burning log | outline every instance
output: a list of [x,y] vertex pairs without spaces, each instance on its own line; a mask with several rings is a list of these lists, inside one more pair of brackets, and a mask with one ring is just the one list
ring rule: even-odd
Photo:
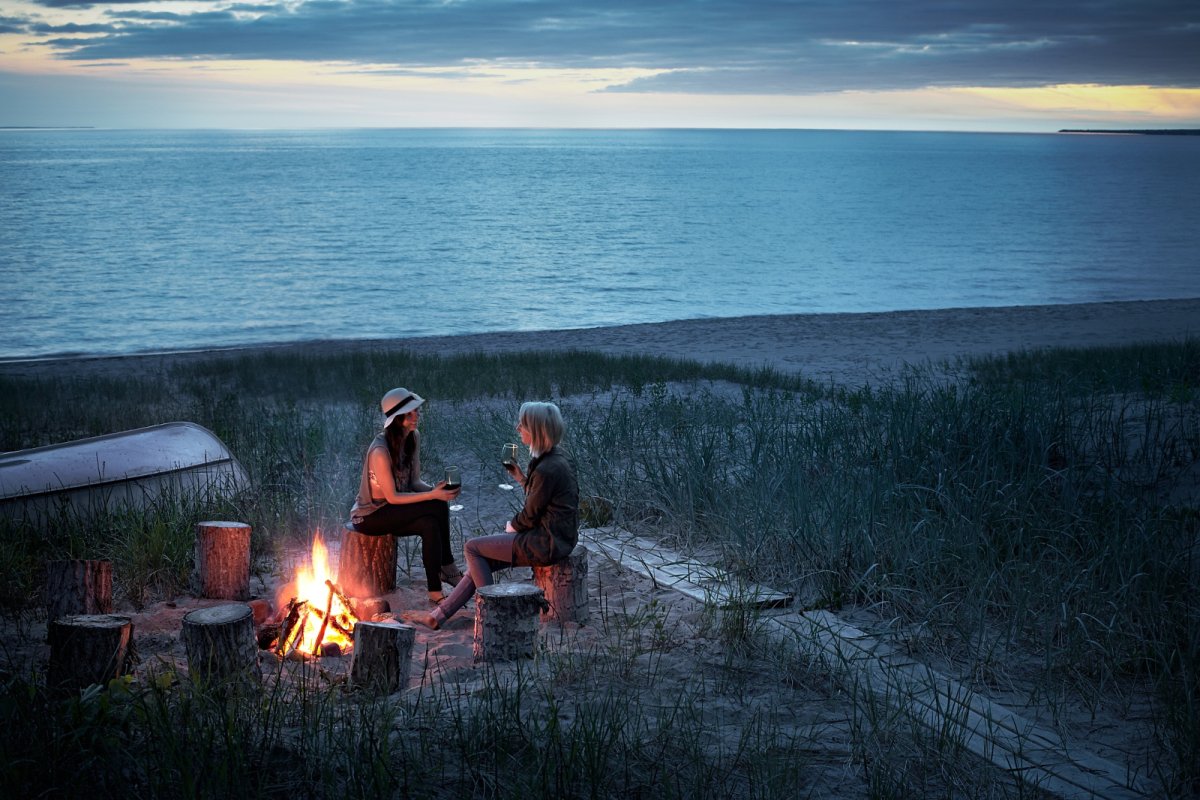
[[307,600],[299,600],[293,598],[289,601],[281,629],[275,651],[277,655],[286,656],[289,647],[296,641],[298,634],[302,635],[307,616],[306,612],[308,604]]
[[360,622],[355,625],[353,656],[350,673],[351,684],[373,691],[390,694],[406,687],[410,671],[412,647],[415,639],[415,631],[411,626],[394,623]]
[[355,598],[373,597],[390,593],[396,589],[396,537],[391,535],[369,536],[348,527],[343,531],[338,572],[339,582],[346,593]]
[[111,613],[113,609],[112,592],[112,565],[110,561],[72,559],[47,562],[46,601],[48,624],[52,624],[61,617],[72,615],[98,615]]
[[588,593],[587,586],[588,564],[588,549],[579,543],[566,559],[550,566],[534,566],[532,570],[534,583],[542,589],[549,607],[541,612],[541,621],[556,620],[562,622],[586,623],[588,618]]
[[48,672],[48,684],[54,690],[78,690],[94,684],[105,684],[125,672],[132,647],[133,624],[129,617],[114,615],[75,615],[61,617],[50,624],[49,631],[50,653]]
[[331,614],[333,601],[335,594],[335,587],[333,583],[327,579],[325,582],[329,589],[329,592],[324,614],[321,614],[314,609],[313,610],[321,620],[321,624],[319,629],[313,646],[312,653],[315,657],[321,653],[321,647],[330,618]]
[[345,595],[339,587],[330,580],[326,578],[325,583],[334,593],[348,614],[356,614],[357,611],[352,600]]
[[237,678],[260,678],[257,667],[257,642],[254,632],[253,615],[249,606],[241,603],[232,603],[191,611],[183,619],[180,637],[186,648],[189,672],[196,678],[203,681],[217,683]]
[[237,600],[243,600],[249,598],[250,541],[251,527],[245,523],[208,521],[196,524],[195,566],[199,593],[201,597]]
[[538,612],[547,610],[548,606],[541,589],[534,585],[518,583],[482,586],[476,592],[476,613],[474,629],[474,657],[476,661],[507,661],[533,656],[538,632]]

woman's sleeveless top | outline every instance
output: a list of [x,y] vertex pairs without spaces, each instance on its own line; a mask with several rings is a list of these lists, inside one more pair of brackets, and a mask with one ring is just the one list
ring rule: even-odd
[[364,457],[358,493],[350,513],[351,521],[356,523],[369,514],[386,505],[387,501],[383,499],[378,480],[370,468],[370,456],[373,449],[382,449],[392,467],[392,475],[395,485],[399,491],[408,491],[411,485],[411,464],[398,465],[394,463],[388,450],[385,435],[381,432],[371,442]]

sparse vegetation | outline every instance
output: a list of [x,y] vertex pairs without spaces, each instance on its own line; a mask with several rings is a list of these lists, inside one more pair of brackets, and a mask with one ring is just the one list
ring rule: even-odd
[[[381,394],[400,375],[418,375],[429,403],[430,463],[452,450],[489,458],[512,424],[488,399],[557,398],[567,414],[583,490],[614,523],[661,538],[672,548],[717,559],[739,578],[793,591],[811,607],[868,613],[880,630],[904,639],[916,654],[984,690],[999,685],[1050,713],[1069,704],[1120,712],[1150,697],[1151,754],[1132,768],[1151,776],[1171,798],[1200,794],[1200,417],[1200,344],[1189,342],[1091,351],[1050,351],[963,363],[955,383],[912,371],[892,385],[855,389],[824,387],[774,372],[582,353],[431,357],[383,352],[325,359],[273,354],[191,360],[162,374],[106,383],[0,377],[0,448],[13,449],[185,418],[214,429],[250,471],[256,491],[224,508],[195,508],[185,497],[145,513],[62,520],[47,529],[7,520],[0,532],[0,603],[12,619],[34,615],[42,562],[65,556],[113,559],[121,597],[136,605],[185,586],[192,524],[198,516],[242,518],[254,526],[256,555],[270,559],[282,536],[340,524]],[[821,733],[792,730],[765,709],[738,720],[742,749],[728,753],[712,740],[699,691],[728,691],[764,676],[729,653],[756,637],[754,615],[710,614],[706,627],[719,676],[686,689],[662,686],[652,654],[680,635],[653,607],[631,614],[604,611],[614,653],[555,651],[517,675],[492,675],[468,698],[430,688],[374,703],[342,696],[338,687],[300,689],[283,682],[232,710],[179,681],[123,685],[64,700],[46,695],[41,677],[1,665],[0,793],[14,797],[69,790],[65,763],[86,745],[92,792],[159,795],[178,785],[190,796],[221,796],[236,784],[246,796],[795,797],[812,790],[804,776]],[[902,721],[852,693],[847,697],[862,796],[1004,796],[1019,791],[947,742],[912,733]],[[619,675],[619,691],[590,679],[599,670]]]

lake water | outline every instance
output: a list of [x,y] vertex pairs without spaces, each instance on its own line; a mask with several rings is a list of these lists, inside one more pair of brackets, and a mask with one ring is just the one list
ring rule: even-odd
[[335,130],[331,131],[172,131],[4,130],[0,140],[0,359],[71,353],[110,354],[319,339],[372,338],[596,326],[702,317],[1019,305],[1200,296],[1200,137],[800,131]]

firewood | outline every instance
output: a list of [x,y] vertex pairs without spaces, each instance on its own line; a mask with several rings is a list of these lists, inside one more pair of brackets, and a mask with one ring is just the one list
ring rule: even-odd
[[317,634],[313,648],[312,653],[315,656],[320,654],[320,650],[328,624],[335,592],[334,585],[328,580],[326,580],[329,590],[327,601],[324,614],[317,614],[321,620],[321,624]]
[[293,606],[289,611],[280,635],[279,643],[276,648],[276,653],[280,655],[286,655],[289,648],[302,636],[307,618],[307,610],[308,604],[307,600],[292,600]]
[[341,588],[328,579],[324,582],[333,591],[347,613],[356,614],[356,610],[353,601],[345,595]]

